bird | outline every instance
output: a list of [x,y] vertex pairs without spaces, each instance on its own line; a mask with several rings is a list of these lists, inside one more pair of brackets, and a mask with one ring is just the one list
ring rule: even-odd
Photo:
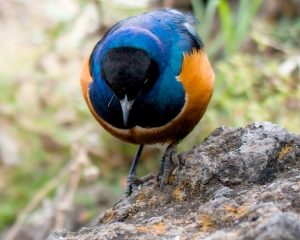
[[205,112],[212,96],[214,88],[214,72],[209,61],[202,41],[196,30],[197,19],[190,14],[185,14],[176,9],[152,10],[151,11],[122,20],[109,29],[85,59],[80,74],[80,80],[83,96],[92,115],[105,130],[115,137],[126,142],[139,145],[137,152],[128,175],[124,198],[130,196],[137,188],[139,184],[148,181],[151,177],[139,180],[136,176],[136,170],[144,145],[161,144],[167,144],[156,178],[157,183],[162,191],[170,175],[170,164],[174,164],[176,168],[172,173],[181,167],[177,154],[177,144],[191,132],[201,119]]

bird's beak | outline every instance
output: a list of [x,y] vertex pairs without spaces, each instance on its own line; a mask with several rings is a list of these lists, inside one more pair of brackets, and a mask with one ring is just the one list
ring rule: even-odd
[[127,126],[128,121],[128,117],[132,106],[134,101],[135,100],[130,100],[129,102],[126,94],[124,98],[125,99],[120,100],[121,108],[122,108],[123,118],[124,125]]

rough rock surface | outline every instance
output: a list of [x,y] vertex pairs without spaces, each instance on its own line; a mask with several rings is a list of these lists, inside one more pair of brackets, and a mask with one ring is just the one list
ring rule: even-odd
[[179,155],[182,167],[169,177],[169,181],[161,193],[158,186],[146,186],[118,205],[115,210],[110,209],[105,212],[92,227],[83,229],[78,232],[70,232],[63,230],[55,232],[49,236],[48,240],[69,239],[175,239],[205,239],[210,240],[233,239],[241,240],[264,239],[280,240],[287,239],[300,239],[300,135],[294,135],[287,132],[285,128],[268,122],[250,124],[243,128],[234,129],[226,127],[221,127],[217,129],[198,146],[189,151]]

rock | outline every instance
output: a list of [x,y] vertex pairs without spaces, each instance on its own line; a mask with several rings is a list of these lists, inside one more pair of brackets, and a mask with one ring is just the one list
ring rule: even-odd
[[103,213],[92,227],[83,229],[78,232],[70,232],[63,230],[52,233],[48,240],[103,239],[205,239],[209,240],[234,239],[238,240],[263,239],[299,239],[300,233],[300,172],[299,168],[300,156],[300,145],[299,136],[287,132],[285,128],[268,122],[250,124],[243,128],[234,129],[227,127],[221,127],[217,129],[198,146],[189,151],[178,155],[183,166],[170,177],[168,183],[161,192],[157,186],[143,186],[141,190],[117,205],[115,210],[110,209]]
[[217,190],[214,194],[214,198],[225,197],[229,197],[230,195],[230,193],[231,189],[227,187],[222,187],[221,189]]

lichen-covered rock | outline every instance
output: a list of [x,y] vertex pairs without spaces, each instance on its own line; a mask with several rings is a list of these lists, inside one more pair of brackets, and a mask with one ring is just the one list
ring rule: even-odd
[[250,124],[243,128],[233,129],[226,127],[221,127],[217,129],[198,146],[189,151],[178,155],[183,166],[169,177],[169,181],[161,193],[158,186],[146,186],[127,199],[117,205],[115,210],[110,209],[105,212],[92,227],[83,229],[76,233],[65,230],[54,232],[47,240],[94,239],[208,239],[212,240],[231,239],[243,240],[260,239],[300,239],[300,135],[289,134],[283,127],[267,122]]

